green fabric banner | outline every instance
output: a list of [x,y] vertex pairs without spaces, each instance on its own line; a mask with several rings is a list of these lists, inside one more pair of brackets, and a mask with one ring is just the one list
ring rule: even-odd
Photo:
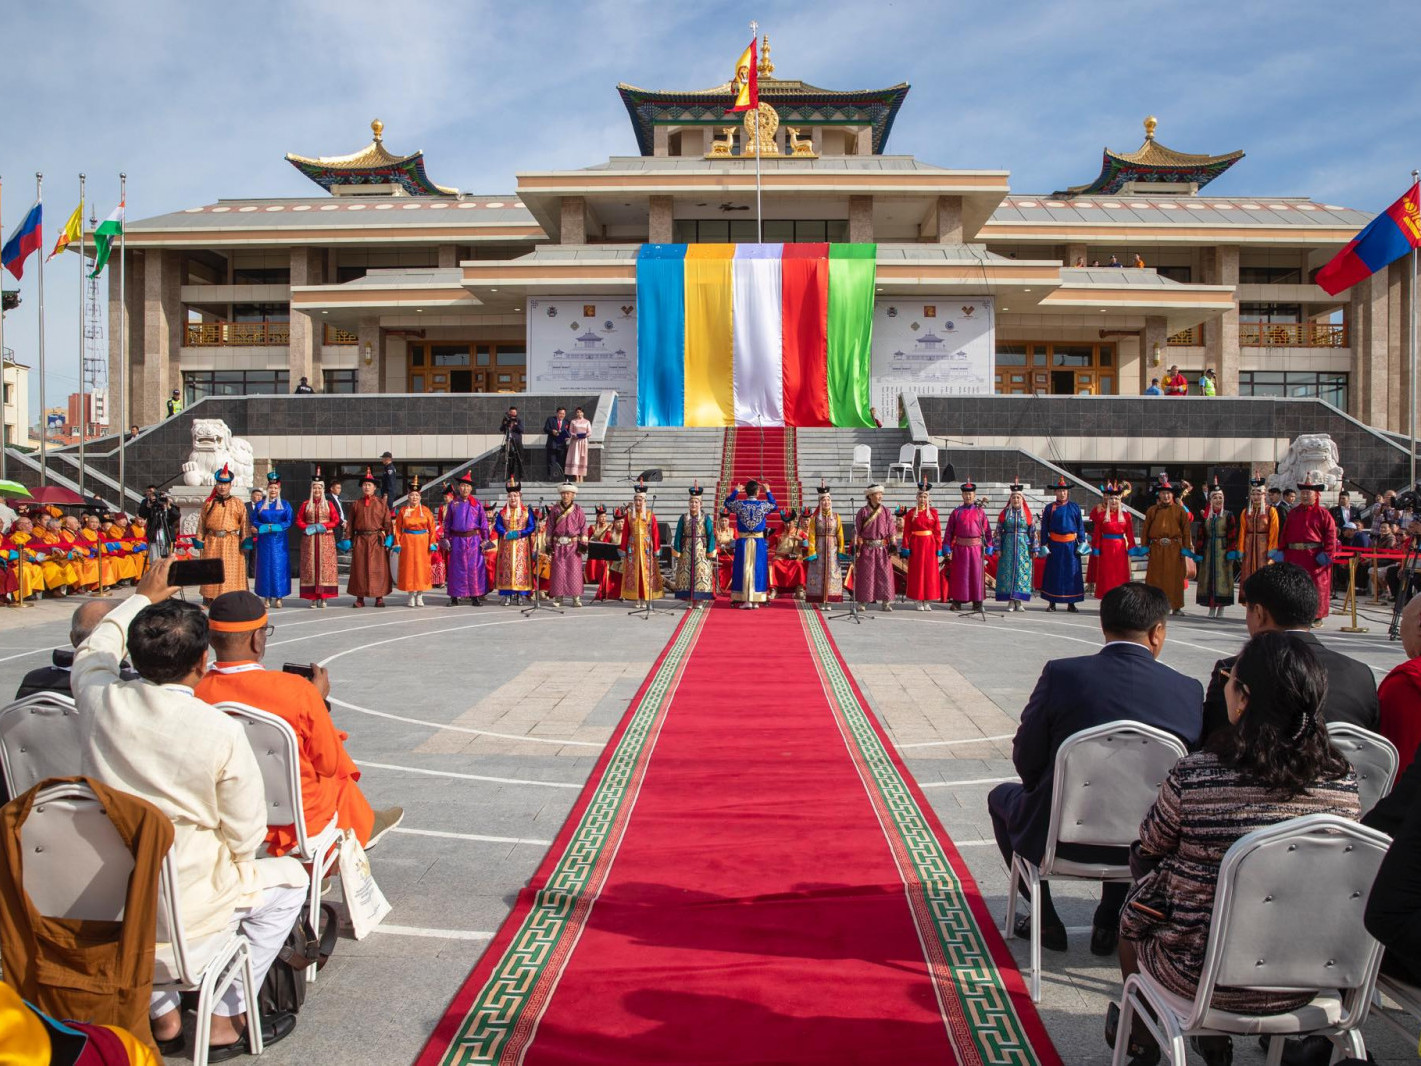
[[871,427],[873,423],[870,413],[871,351],[876,275],[876,244],[834,244],[829,245],[827,364],[830,422],[837,427]]

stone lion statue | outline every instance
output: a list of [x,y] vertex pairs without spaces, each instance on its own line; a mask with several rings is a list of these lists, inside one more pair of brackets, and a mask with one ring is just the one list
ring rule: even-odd
[[214,474],[228,463],[234,476],[232,491],[239,494],[249,492],[253,484],[254,472],[254,454],[250,443],[243,439],[234,437],[226,423],[220,419],[194,419],[192,426],[192,450],[187,461],[182,466],[183,484],[196,487],[211,487],[214,483]]
[[1341,486],[1343,474],[1337,445],[1328,434],[1301,434],[1292,443],[1278,464],[1276,473],[1268,477],[1268,488],[1288,489],[1320,473],[1328,494],[1337,492]]

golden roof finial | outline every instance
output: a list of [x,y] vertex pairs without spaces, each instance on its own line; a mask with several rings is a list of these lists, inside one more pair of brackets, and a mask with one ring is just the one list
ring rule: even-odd
[[371,123],[371,128],[375,142],[379,143],[382,139],[384,124],[380,119],[376,118]]
[[1154,140],[1156,130],[1158,122],[1155,116],[1151,115],[1145,118],[1143,123],[1145,132],[1147,142]]
[[766,34],[762,38],[762,44],[758,68],[758,71],[761,76],[768,76],[773,75],[775,67],[770,54],[770,43]]

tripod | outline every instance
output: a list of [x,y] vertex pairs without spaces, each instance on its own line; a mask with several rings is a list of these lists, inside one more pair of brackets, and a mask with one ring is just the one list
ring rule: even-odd
[[[630,615],[648,620],[655,615],[670,617],[673,613],[672,608],[659,606],[650,594],[649,590],[639,577],[640,591],[645,595],[641,605],[626,612]],[[649,523],[656,523],[654,507],[656,496],[653,494],[647,513]],[[656,577],[660,577],[660,562],[653,557],[652,570]],[[623,583],[626,579],[626,567],[624,562],[623,575]],[[631,557],[629,553],[625,563],[631,563]],[[629,514],[628,521],[632,520]]]
[[1392,616],[1388,630],[1388,638],[1393,641],[1400,639],[1400,619],[1405,606],[1416,592],[1412,586],[1418,571],[1418,562],[1421,562],[1421,550],[1415,537],[1410,537],[1406,557],[1399,566],[1397,591]]
[[[540,560],[545,556],[551,561],[551,552],[537,550],[536,532],[534,533],[534,550],[532,554],[533,570],[533,591],[530,605],[522,609],[521,613],[525,616],[537,611],[548,611],[563,615],[566,611],[560,606],[547,602],[547,597],[542,595],[541,586],[538,574]],[[543,509],[550,526],[552,522],[551,508],[543,508],[540,501],[540,509]],[[551,529],[544,535],[546,547],[546,538],[551,537]]]
[[[874,620],[863,608],[854,595],[845,589],[844,609],[827,615],[826,620],[830,621],[845,618],[857,624]],[[846,581],[849,563],[843,567],[842,581]]]

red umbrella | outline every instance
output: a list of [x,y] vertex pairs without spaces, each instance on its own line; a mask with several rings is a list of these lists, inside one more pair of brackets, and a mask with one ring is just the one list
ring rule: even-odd
[[50,504],[58,506],[65,506],[82,505],[86,503],[85,498],[70,490],[57,485],[47,485],[32,490],[30,499],[24,502]]

